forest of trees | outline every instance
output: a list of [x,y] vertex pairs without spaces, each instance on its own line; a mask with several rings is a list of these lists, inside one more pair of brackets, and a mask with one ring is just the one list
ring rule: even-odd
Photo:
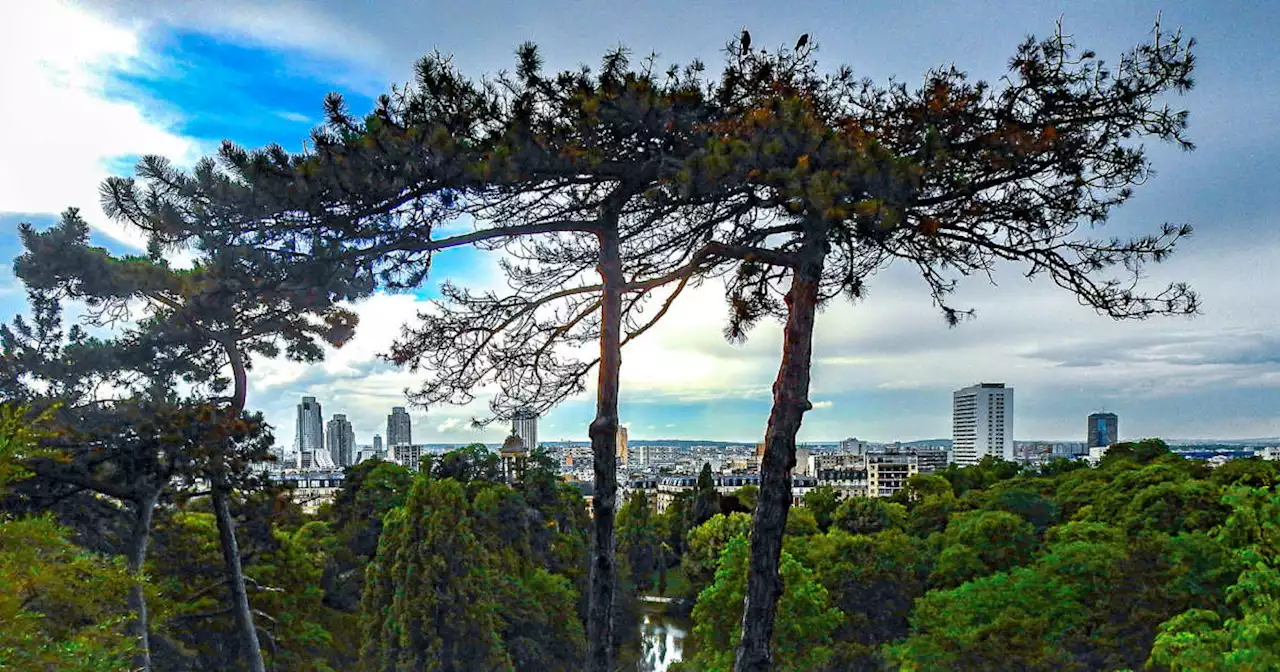
[[[440,53],[420,60],[410,86],[395,88],[358,116],[334,93],[303,152],[225,145],[187,171],[155,155],[101,186],[105,214],[146,234],[147,249],[120,255],[90,243],[91,224],[74,208],[46,230],[24,223],[14,273],[26,285],[31,311],[0,328],[0,669],[45,670],[615,670],[635,660],[639,594],[675,594],[690,603],[694,625],[684,670],[1000,669],[1266,669],[1276,665],[1276,465],[1244,460],[1213,471],[1152,441],[1119,447],[1097,468],[1059,462],[1032,473],[998,461],[916,478],[892,500],[847,499],[821,488],[793,510],[790,473],[809,397],[817,310],[837,298],[858,301],[878,270],[895,263],[915,269],[951,326],[973,315],[950,301],[958,281],[1008,266],[1055,284],[1089,308],[1117,320],[1197,313],[1198,295],[1182,282],[1147,290],[1145,265],[1163,261],[1192,230],[1177,223],[1128,239],[1091,236],[1151,173],[1143,140],[1189,148],[1186,113],[1167,102],[1192,86],[1192,40],[1156,28],[1151,39],[1108,66],[1061,31],[1020,44],[998,84],[973,81],[953,66],[929,71],[918,88],[857,80],[849,67],[822,70],[807,34],[791,48],[761,49],[745,31],[725,48],[725,66],[713,76],[702,62],[665,68],[614,49],[597,68],[548,73],[536,46],[521,45],[513,72],[468,78]],[[276,357],[317,363],[360,329],[352,301],[428,284],[434,255],[463,245],[501,255],[506,292],[478,292],[446,281],[441,300],[409,322],[386,358],[422,376],[409,401],[422,406],[471,403],[480,387],[499,389],[480,425],[550,408],[596,384],[592,507],[535,451],[514,483],[504,483],[494,455],[475,445],[426,462],[419,474],[376,460],[349,468],[337,499],[309,515],[255,466],[270,459],[274,436],[249,392],[254,365]],[[619,504],[615,448],[623,348],[659,322],[686,288],[723,281],[732,342],[769,317],[784,325],[758,487],[720,497],[705,468],[696,487],[660,515],[642,495]]]
[[[1280,634],[1280,463],[1244,458],[1217,468],[1173,454],[1158,439],[1116,446],[1098,467],[1062,460],[1032,470],[996,461],[915,477],[893,499],[842,499],[818,488],[789,517],[781,564],[784,586],[773,643],[777,670],[1205,670],[1276,669]],[[263,627],[267,667],[279,670],[577,670],[584,655],[589,520],[580,493],[558,480],[549,460],[537,453],[517,483],[503,483],[491,452],[476,445],[429,463],[417,475],[396,464],[374,460],[352,467],[335,501],[305,515],[281,492],[264,492],[235,501],[252,604]],[[127,670],[132,653],[128,591],[135,578],[110,550],[129,530],[109,530],[120,512],[79,513],[55,506],[56,514],[9,515],[0,527],[0,581],[13,588],[0,601],[0,660],[15,670]],[[660,514],[643,492],[631,496],[619,511],[618,554],[623,588],[614,607],[619,661],[636,660],[637,595],[658,594],[689,600],[694,625],[680,670],[728,670],[733,663],[746,580],[751,491],[723,497],[705,487],[691,489]],[[151,615],[151,642],[155,669],[235,669],[234,627],[214,589],[223,573],[215,522],[207,504],[194,500],[158,511],[143,581]],[[37,440],[13,406],[5,406],[0,446],[6,459],[32,454]],[[7,501],[28,500],[30,475],[9,469],[1,476]]]

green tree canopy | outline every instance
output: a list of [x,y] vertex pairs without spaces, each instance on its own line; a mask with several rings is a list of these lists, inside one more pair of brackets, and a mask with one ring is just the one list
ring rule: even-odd
[[700,591],[714,580],[721,557],[729,542],[736,537],[748,535],[750,526],[750,516],[740,513],[734,513],[726,515],[721,514],[714,516],[704,523],[689,531],[687,539],[687,549],[682,558],[682,564],[685,574],[695,591]]
[[436,669],[446,672],[505,670],[513,664],[502,646],[497,602],[488,568],[468,516],[469,507],[464,488],[452,479],[433,481],[417,479],[404,506],[387,515],[376,558],[367,571],[368,583],[362,603],[360,669],[371,672],[397,668]]
[[[842,612],[831,605],[827,590],[814,577],[813,573],[785,552],[782,567],[784,586],[777,629],[772,644],[778,655],[777,671],[798,672],[820,669],[832,656],[833,634],[845,618]],[[729,671],[732,667],[739,637],[745,591],[748,554],[746,537],[739,535],[730,540],[724,549],[713,583],[700,592],[693,614],[695,625],[691,636],[694,655],[681,669]]]
[[851,497],[841,502],[833,517],[833,525],[852,534],[872,534],[889,529],[902,527],[906,520],[906,509],[902,505],[877,498]]
[[842,498],[840,491],[830,485],[820,485],[805,494],[804,499],[805,507],[813,512],[817,524],[824,533],[831,526],[836,512],[840,505]]

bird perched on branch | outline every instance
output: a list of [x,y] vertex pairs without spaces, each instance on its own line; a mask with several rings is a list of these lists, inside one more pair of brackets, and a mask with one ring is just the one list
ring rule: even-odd
[[807,33],[801,36],[797,42],[795,46],[795,50],[798,51],[804,48],[807,44],[809,40],[809,34]]
[[741,45],[744,52],[750,50],[751,38],[750,34],[745,26],[744,26],[741,33],[740,40]]

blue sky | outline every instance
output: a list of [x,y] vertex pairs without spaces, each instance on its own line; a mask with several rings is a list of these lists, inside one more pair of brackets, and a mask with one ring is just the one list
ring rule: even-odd
[[[916,277],[895,267],[872,279],[870,298],[857,306],[833,304],[819,320],[812,411],[800,438],[819,442],[853,436],[882,441],[950,436],[950,391],[983,379],[1015,386],[1015,437],[1082,439],[1086,414],[1103,407],[1119,414],[1121,436],[1244,437],[1280,435],[1280,339],[1274,337],[1280,239],[1269,181],[1280,166],[1280,142],[1268,124],[1280,102],[1280,52],[1269,29],[1280,24],[1280,6],[1253,2],[823,2],[358,2],[140,1],[7,4],[0,11],[0,85],[8,94],[0,116],[0,141],[10,150],[0,157],[0,259],[19,252],[14,229],[20,220],[46,225],[66,206],[81,206],[98,228],[94,238],[118,251],[138,242],[136,234],[103,218],[96,204],[96,184],[108,174],[126,174],[137,155],[154,151],[189,163],[226,138],[251,147],[274,142],[296,150],[319,115],[324,94],[341,90],[358,112],[392,83],[406,81],[413,59],[435,48],[452,55],[463,70],[474,75],[511,67],[514,47],[524,40],[538,41],[551,68],[575,67],[620,44],[682,63],[697,56],[716,68],[722,46],[747,24],[757,44],[789,44],[806,31],[818,42],[824,64],[849,64],[862,76],[916,81],[929,67],[953,63],[977,77],[997,79],[1016,44],[1028,33],[1047,34],[1059,16],[1078,42],[1111,59],[1146,37],[1159,11],[1167,30],[1180,25],[1199,41],[1197,88],[1177,103],[1190,109],[1195,153],[1152,147],[1158,175],[1109,224],[1118,234],[1144,230],[1166,221],[1192,222],[1197,234],[1152,280],[1187,279],[1202,292],[1206,307],[1201,317],[1119,325],[1094,315],[1052,286],[1024,283],[1015,269],[1001,269],[996,285],[966,284],[959,295],[980,317],[958,329],[946,330]],[[727,346],[719,336],[724,310],[717,286],[706,286],[679,304],[662,326],[624,353],[623,417],[634,438],[696,438],[755,441],[763,432],[780,345],[778,325],[762,324],[745,346]],[[266,412],[281,443],[293,440],[292,406],[304,394],[318,396],[327,416],[343,411],[353,420],[359,443],[368,443],[415,378],[374,358],[443,279],[484,287],[497,282],[493,260],[472,251],[440,256],[430,284],[415,296],[383,296],[359,306],[363,324],[358,338],[319,366],[261,361],[252,380],[250,404]],[[414,410],[414,439],[447,442],[500,440],[500,431],[476,432],[465,425],[478,408]],[[542,421],[544,439],[584,439],[592,405],[589,395],[565,404]],[[23,297],[6,264],[0,268],[0,319],[23,310]]]

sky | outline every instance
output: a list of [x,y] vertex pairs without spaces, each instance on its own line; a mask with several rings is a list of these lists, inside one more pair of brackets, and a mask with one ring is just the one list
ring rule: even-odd
[[[1118,323],[1097,315],[1048,282],[1029,283],[1014,266],[962,284],[956,302],[976,309],[977,319],[948,329],[911,269],[892,266],[871,279],[865,301],[828,305],[817,325],[811,410],[801,429],[801,441],[831,441],[849,437],[881,441],[950,437],[951,391],[983,380],[1014,386],[1016,439],[1084,440],[1086,414],[1103,409],[1119,414],[1121,437],[1240,438],[1280,436],[1280,237],[1272,179],[1280,170],[1280,136],[1273,131],[1280,102],[1280,52],[1270,28],[1280,24],[1280,4],[1228,0],[1167,2],[916,1],[895,3],[791,2],[436,1],[153,1],[65,3],[37,0],[0,4],[0,259],[19,255],[18,222],[47,226],[67,207],[79,207],[94,227],[94,242],[119,253],[137,249],[142,237],[102,215],[96,193],[103,177],[129,174],[138,156],[155,152],[188,166],[227,138],[249,147],[275,142],[295,151],[320,118],[324,94],[342,91],[354,111],[367,110],[373,97],[408,79],[414,59],[435,50],[451,55],[464,72],[475,76],[513,67],[515,46],[529,39],[541,45],[549,69],[595,64],[605,51],[620,44],[676,63],[698,58],[717,68],[725,44],[747,25],[756,44],[787,45],[809,32],[825,65],[847,64],[872,80],[916,82],[928,68],[951,63],[980,79],[997,80],[1017,44],[1029,34],[1048,35],[1059,17],[1076,42],[1110,59],[1147,38],[1158,14],[1167,30],[1180,26],[1199,42],[1196,89],[1170,103],[1190,109],[1195,152],[1149,146],[1157,173],[1107,225],[1117,235],[1154,229],[1164,222],[1193,223],[1197,232],[1168,262],[1150,270],[1152,284],[1186,279],[1203,295],[1201,316]],[[714,282],[682,297],[664,321],[623,352],[621,416],[633,439],[680,438],[755,442],[764,432],[781,345],[781,325],[763,322],[742,346],[725,344],[723,288]],[[249,406],[264,412],[280,444],[293,443],[295,405],[304,394],[319,398],[326,418],[345,412],[361,445],[385,431],[386,416],[419,377],[377,359],[443,281],[482,288],[498,282],[496,259],[462,249],[441,256],[426,287],[414,294],[376,296],[355,306],[362,320],[357,336],[319,365],[259,360],[250,378]],[[411,410],[415,443],[500,442],[506,428],[472,429],[468,420],[484,412],[482,404]],[[595,402],[592,388],[541,419],[542,440],[584,440]],[[25,311],[23,287],[0,263],[0,320]]]

